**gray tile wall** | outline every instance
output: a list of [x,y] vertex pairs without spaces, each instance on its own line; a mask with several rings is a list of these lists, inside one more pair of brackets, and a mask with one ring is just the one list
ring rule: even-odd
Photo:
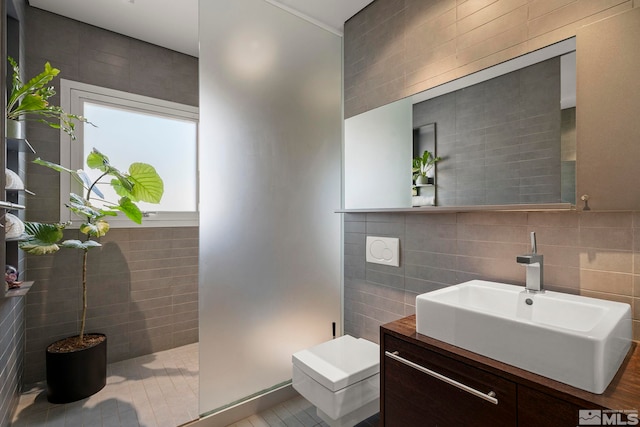
[[[539,248],[545,256],[545,273],[548,286],[554,289],[626,302],[632,305],[634,314],[634,339],[640,339],[640,212],[596,213],[565,212],[561,213],[525,213],[391,214],[345,214],[345,332],[377,341],[379,324],[414,313],[414,301],[417,294],[474,278],[483,278],[523,284],[525,274],[513,259],[516,255],[528,249],[528,231],[538,231]],[[638,0],[593,1],[588,4],[555,0],[541,2],[533,0],[480,2],[444,0],[376,0],[345,24],[344,63],[345,117],[350,117],[573,36],[579,27],[640,5]],[[366,264],[364,254],[365,234],[400,237],[402,265],[398,268]]]
[[[377,342],[380,325],[415,313],[415,295],[474,279],[492,280],[524,285],[525,270],[515,262],[515,256],[529,251],[529,232],[537,232],[538,249],[544,256],[545,265],[544,278],[547,289],[628,303],[632,306],[634,340],[640,340],[640,212],[595,213],[590,212],[474,212],[469,213],[415,214],[345,214],[344,262],[345,302],[345,332]],[[400,267],[394,267],[365,263],[365,235],[397,237],[400,241]]]
[[[89,297],[88,330],[107,332],[109,362],[121,360],[198,341],[197,287],[198,265],[198,227],[172,228],[113,229],[102,239],[103,247],[91,251],[89,257]],[[59,77],[191,105],[198,105],[198,62],[195,58],[30,7],[27,10],[26,67],[28,75],[40,72],[45,60],[61,70]],[[27,260],[27,277],[37,282],[27,296],[26,315],[27,332],[24,383],[28,384],[44,379],[44,350],[47,344],[61,337],[76,334],[80,313],[79,273],[80,254],[70,251],[39,257],[29,256]],[[26,185],[38,195],[28,199],[27,219],[33,221],[57,221],[60,203],[58,174],[45,168],[35,166],[28,169]],[[29,140],[35,148],[38,156],[48,160],[59,161],[60,156],[58,131],[32,123],[27,129]],[[59,88],[59,81],[55,78],[54,85]]]
[[[8,426],[13,412],[17,406],[23,383],[24,349],[25,343],[25,299],[20,297],[16,298],[0,298],[0,426]],[[24,46],[19,42],[24,35],[24,28],[17,23],[23,19],[25,6],[25,0],[11,0],[4,2],[8,13],[17,19],[1,30],[7,33],[7,53],[17,59],[23,54]],[[16,243],[7,243],[6,248],[6,261],[22,271],[24,264],[23,257],[18,250]],[[7,153],[6,160],[6,165],[24,177],[25,156],[21,153]],[[24,202],[22,194],[13,201]],[[16,195],[7,195],[9,200]],[[4,83],[1,90],[5,90]]]
[[0,303],[0,426],[8,426],[11,419],[12,412],[17,405],[22,385],[25,336],[24,298],[1,298]]
[[535,0],[464,1],[448,0],[376,0],[345,23],[344,35],[344,75],[345,117],[349,117],[505,61],[540,48],[574,36],[577,28],[634,7],[640,7],[640,0],[595,0],[588,3],[562,0],[539,1]]
[[486,205],[520,203],[561,203],[560,182],[561,129],[560,92],[560,58],[554,58],[452,93],[413,105],[413,128],[436,122],[436,143],[438,156],[443,157],[443,161],[437,164],[437,204],[443,206]]
[[[104,332],[108,337],[108,357],[110,362],[126,359],[191,343],[198,341],[198,227],[174,228],[114,229],[100,240],[103,247],[90,250],[88,261],[88,298],[87,331]],[[27,298],[26,315],[26,328],[25,383],[29,384],[44,378],[44,348],[54,340],[78,333],[81,310],[81,252],[71,250],[63,250],[51,256],[30,256],[28,260],[28,273],[30,280],[36,281]],[[79,238],[77,231],[70,231],[67,238]]]

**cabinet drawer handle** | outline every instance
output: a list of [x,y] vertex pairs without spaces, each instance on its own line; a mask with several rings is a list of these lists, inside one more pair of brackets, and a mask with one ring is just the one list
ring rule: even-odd
[[495,397],[496,393],[492,391],[486,394],[475,389],[450,378],[431,370],[399,356],[397,351],[391,352],[385,351],[386,356],[426,374],[431,376],[455,387],[467,392],[491,403],[497,405],[499,400]]

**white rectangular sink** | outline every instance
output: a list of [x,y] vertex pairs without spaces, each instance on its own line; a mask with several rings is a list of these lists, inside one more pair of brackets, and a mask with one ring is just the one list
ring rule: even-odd
[[623,361],[631,345],[632,329],[631,307],[627,304],[549,291],[535,294],[524,292],[524,287],[478,280],[474,280],[416,296],[416,329],[419,333],[590,392],[600,394],[606,389]]

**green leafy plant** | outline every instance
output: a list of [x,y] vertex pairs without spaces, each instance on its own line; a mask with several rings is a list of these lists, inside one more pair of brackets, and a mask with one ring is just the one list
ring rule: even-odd
[[433,168],[436,163],[443,159],[440,157],[435,157],[429,150],[425,150],[422,156],[413,158],[412,167],[413,176],[414,180],[419,176],[426,177],[428,172]]
[[75,140],[75,128],[76,122],[87,122],[85,117],[67,113],[59,106],[50,105],[48,99],[56,94],[54,87],[49,85],[52,79],[58,75],[60,70],[51,66],[49,62],[45,63],[43,71],[25,83],[21,80],[19,67],[13,58],[9,57],[9,61],[13,70],[12,83],[12,89],[9,95],[6,110],[6,118],[10,120],[21,120],[33,116],[38,117],[33,120],[44,123],[53,128],[62,130]]
[[[25,226],[26,239],[20,243],[19,247],[29,254],[38,255],[52,254],[63,248],[83,250],[82,272],[83,309],[78,344],[81,348],[84,339],[87,305],[87,256],[90,249],[102,246],[95,239],[103,236],[111,229],[106,217],[117,216],[119,211],[134,222],[141,224],[143,215],[136,202],[160,203],[164,190],[164,184],[154,167],[145,163],[134,163],[130,165],[127,172],[122,172],[110,164],[108,157],[94,148],[87,158],[87,164],[90,169],[100,170],[101,175],[92,182],[83,170],[75,171],[38,158],[33,162],[63,173],[69,173],[84,188],[84,197],[71,192],[66,208],[84,220],[78,229],[87,236],[87,240],[64,240],[64,229],[71,224],[27,222]],[[98,186],[103,184],[111,186],[120,198],[116,201],[108,201]]]

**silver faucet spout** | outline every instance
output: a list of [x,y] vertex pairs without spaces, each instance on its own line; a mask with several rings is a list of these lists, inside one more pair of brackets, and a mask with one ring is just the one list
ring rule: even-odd
[[526,270],[526,290],[529,292],[539,293],[544,292],[543,279],[543,255],[537,254],[537,248],[535,232],[531,232],[531,253],[517,256],[516,261],[520,264],[525,266]]

